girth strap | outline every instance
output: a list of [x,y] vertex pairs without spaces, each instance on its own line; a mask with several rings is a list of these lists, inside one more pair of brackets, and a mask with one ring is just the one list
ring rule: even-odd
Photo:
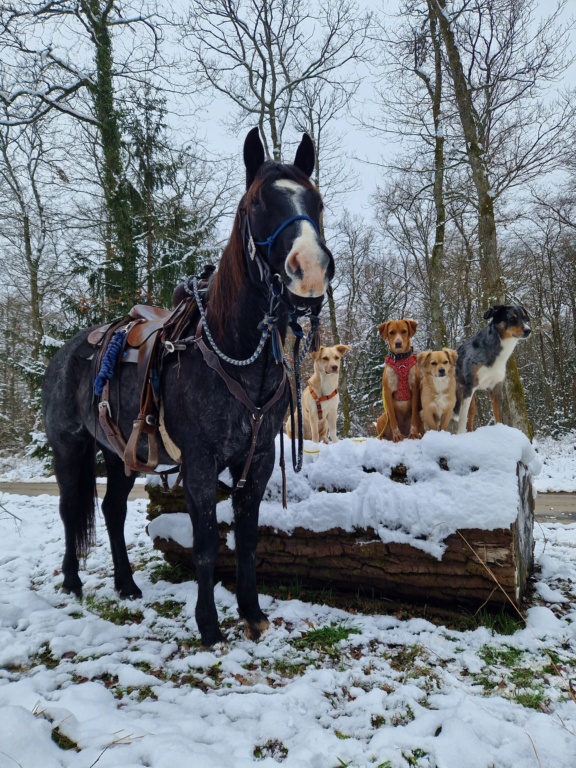
[[194,342],[201,352],[204,360],[208,366],[218,373],[223,380],[232,395],[238,400],[249,410],[251,417],[250,421],[252,432],[252,436],[250,448],[242,473],[235,490],[243,488],[245,484],[247,475],[254,455],[260,428],[263,418],[270,409],[283,395],[286,385],[287,377],[285,368],[283,367],[283,377],[276,391],[263,407],[258,407],[249,399],[241,385],[226,373],[221,365],[217,355],[208,348],[202,338],[202,323],[200,322],[197,327],[196,335]]

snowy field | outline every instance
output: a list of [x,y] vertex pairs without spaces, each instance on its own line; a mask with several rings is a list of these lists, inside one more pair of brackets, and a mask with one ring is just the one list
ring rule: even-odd
[[[444,623],[403,612],[368,615],[312,603],[260,596],[272,626],[258,644],[243,638],[233,594],[220,585],[216,589],[217,606],[228,644],[213,651],[200,650],[194,614],[196,583],[169,583],[167,567],[145,531],[145,501],[131,501],[126,532],[136,579],[145,596],[140,600],[119,602],[112,586],[111,559],[101,514],[97,514],[98,540],[82,571],[86,594],[82,602],[58,591],[63,544],[56,496],[27,497],[4,493],[0,503],[0,768],[136,768],[243,768],[249,766],[300,768],[409,768],[574,768],[576,759],[576,525],[536,525],[537,575],[525,623],[508,619]],[[574,490],[574,435],[562,441],[536,441],[536,453],[512,440],[541,471],[535,480],[540,490]],[[321,472],[321,459],[314,459],[307,470]],[[305,495],[305,490],[293,487],[293,495]],[[346,454],[345,444],[332,455]],[[423,449],[434,452],[434,440]],[[496,433],[502,444],[506,432]]]

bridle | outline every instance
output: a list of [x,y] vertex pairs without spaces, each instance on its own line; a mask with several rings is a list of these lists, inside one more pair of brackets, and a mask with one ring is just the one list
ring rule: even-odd
[[[217,345],[209,329],[197,279],[193,275],[184,282],[184,290],[194,297],[200,314],[195,336],[180,341],[181,345],[193,344],[200,350],[206,364],[219,374],[234,397],[245,405],[251,416],[252,439],[248,456],[240,479],[233,490],[241,489],[245,484],[263,417],[281,397],[287,386],[287,371],[294,373],[298,430],[298,454],[296,456],[294,420],[294,407],[291,388],[288,386],[292,429],[292,460],[295,473],[301,471],[303,460],[303,434],[300,366],[306,354],[318,347],[320,305],[309,307],[296,307],[286,293],[284,284],[279,274],[272,275],[269,262],[272,247],[280,234],[294,222],[303,220],[310,222],[320,236],[319,227],[308,215],[300,214],[289,217],[264,241],[255,241],[252,234],[248,212],[240,208],[242,241],[249,278],[255,284],[263,284],[268,294],[268,310],[258,326],[262,334],[255,351],[250,357],[243,360],[236,360],[223,353]],[[226,373],[219,362],[218,357],[232,365],[245,366],[254,362],[263,351],[268,337],[271,337],[272,352],[276,363],[282,363],[283,369],[282,378],[277,389],[264,406],[256,407],[239,384]],[[286,360],[278,325],[280,304],[285,306],[289,316],[289,325],[295,338],[293,350],[293,366]],[[286,508],[286,484],[284,458],[284,445],[281,432],[280,464],[283,478],[283,504]],[[306,315],[310,317],[310,329],[300,353],[300,341],[305,337],[298,320]],[[267,248],[267,258],[263,257],[257,246]],[[211,349],[206,346],[202,338],[203,330]]]

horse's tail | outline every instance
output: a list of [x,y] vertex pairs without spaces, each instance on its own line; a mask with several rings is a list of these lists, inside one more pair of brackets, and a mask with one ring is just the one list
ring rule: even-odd
[[93,442],[91,447],[87,449],[84,459],[78,466],[77,487],[76,512],[73,525],[76,553],[79,559],[86,557],[88,553],[95,543],[95,505],[97,496],[96,483],[96,453],[95,446]]

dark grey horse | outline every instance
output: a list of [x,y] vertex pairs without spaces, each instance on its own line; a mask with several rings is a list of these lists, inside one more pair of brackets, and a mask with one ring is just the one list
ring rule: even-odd
[[[219,543],[215,508],[218,474],[228,467],[237,490],[233,493],[237,563],[237,597],[239,614],[245,621],[247,636],[257,639],[269,624],[258,602],[255,566],[259,506],[274,464],[274,439],[282,427],[289,397],[282,365],[275,360],[270,338],[255,361],[241,368],[222,361],[223,371],[237,383],[253,406],[264,408],[281,387],[281,393],[262,419],[245,482],[240,482],[252,444],[254,416],[244,402],[232,393],[223,376],[207,364],[197,344],[193,343],[164,357],[159,385],[168,433],[181,452],[184,491],[193,529],[193,558],[198,580],[196,617],[203,645],[210,646],[222,640],[213,593],[213,575]],[[273,303],[277,334],[284,341],[290,312],[317,311],[334,272],[334,261],[318,231],[322,204],[318,191],[309,179],[314,167],[314,147],[305,133],[292,165],[266,161],[258,129],[251,130],[245,141],[246,190],[237,212],[232,234],[208,288],[206,321],[213,341],[202,334],[206,348],[214,345],[235,361],[251,358],[263,333],[259,325]],[[93,541],[96,449],[103,451],[109,483],[102,506],[112,551],[115,587],[122,597],[140,597],[142,593],[134,581],[126,549],[124,531],[128,495],[136,475],[125,476],[124,465],[107,440],[98,423],[93,387],[94,377],[93,349],[87,342],[88,331],[82,331],[61,348],[48,366],[43,387],[45,427],[54,455],[55,471],[60,490],[60,512],[65,528],[65,553],[63,561],[63,590],[82,596],[79,561]],[[110,408],[125,438],[129,434],[140,403],[135,364],[121,364],[110,384]],[[183,336],[195,337],[196,320]],[[160,463],[174,463],[164,453]]]

